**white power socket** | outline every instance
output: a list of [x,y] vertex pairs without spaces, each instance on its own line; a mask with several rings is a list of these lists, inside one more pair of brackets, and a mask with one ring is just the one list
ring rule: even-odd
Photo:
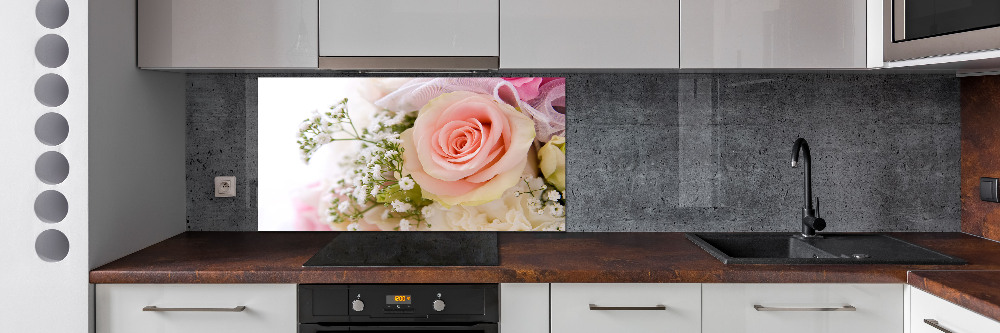
[[236,177],[234,176],[220,176],[215,178],[215,197],[236,197],[236,185],[235,187]]

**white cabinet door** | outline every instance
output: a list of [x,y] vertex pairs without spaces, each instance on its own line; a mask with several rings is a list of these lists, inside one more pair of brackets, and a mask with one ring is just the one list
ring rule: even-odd
[[[703,284],[703,333],[837,333],[841,332],[864,333],[903,332],[904,285],[898,284]],[[842,309],[846,306],[853,306],[856,311],[821,311],[817,309]]]
[[505,283],[500,285],[500,333],[549,333],[549,283]]
[[921,290],[914,288],[910,288],[910,321],[911,333],[941,333],[942,331],[924,320],[929,320],[944,329],[954,333],[1000,332],[1000,323],[937,297]]
[[679,12],[679,0],[503,0],[501,4],[500,65],[504,69],[561,68],[571,69],[600,68],[677,68],[679,55]]
[[500,0],[319,0],[320,14],[319,56],[345,56],[350,57],[395,56],[413,57],[422,56],[499,56]]
[[867,42],[867,0],[683,0],[681,6],[681,68],[867,68],[866,48]]
[[[96,289],[96,332],[101,333],[161,332],[207,333],[212,332],[255,332],[264,333],[297,331],[297,317],[296,284],[232,284],[228,285],[206,284],[189,284],[185,285],[167,284],[97,284]],[[244,305],[242,312],[205,311],[209,309],[230,309]],[[177,308],[199,308],[200,311],[168,311]],[[142,311],[146,306],[153,306],[167,311]]]
[[551,284],[551,333],[605,333],[612,332],[645,333],[660,332],[683,333],[698,333],[701,329],[700,284]]
[[138,67],[146,68],[317,68],[317,4],[316,0],[150,0],[138,0]]

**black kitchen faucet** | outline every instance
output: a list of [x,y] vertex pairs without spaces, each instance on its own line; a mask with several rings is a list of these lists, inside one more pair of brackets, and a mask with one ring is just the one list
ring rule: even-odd
[[[815,231],[822,231],[826,226],[825,220],[817,216],[812,204],[811,163],[811,159],[810,150],[807,141],[803,138],[799,138],[794,142],[791,163],[793,168],[798,167],[799,154],[801,150],[803,156],[804,172],[804,203],[802,215],[802,229],[801,236],[808,238],[822,237],[817,235]],[[817,209],[819,204],[817,197]]]

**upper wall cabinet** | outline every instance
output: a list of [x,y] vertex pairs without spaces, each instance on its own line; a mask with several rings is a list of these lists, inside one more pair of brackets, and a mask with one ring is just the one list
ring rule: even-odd
[[500,66],[505,69],[525,69],[544,68],[567,69],[606,68],[678,68],[679,62],[679,0],[503,0],[500,4]]
[[214,69],[237,68],[251,69],[258,68],[317,68],[317,22],[318,12],[316,0],[211,0],[138,0],[138,65],[142,68],[167,68]]
[[[870,68],[867,51],[869,25],[878,29],[874,32],[875,44],[881,47],[881,12],[872,14],[877,17],[877,22],[869,23],[866,18],[870,0],[795,0],[681,0],[681,68]],[[881,63],[881,51],[875,58]],[[871,8],[878,9],[881,4],[877,3]]]
[[332,69],[496,69],[499,65],[500,45],[500,0],[319,0],[319,68]]

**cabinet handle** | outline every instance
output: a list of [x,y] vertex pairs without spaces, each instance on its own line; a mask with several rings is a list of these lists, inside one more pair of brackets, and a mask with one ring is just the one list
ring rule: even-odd
[[928,325],[943,332],[948,333],[954,333],[954,332],[941,326],[937,320],[931,319],[925,319],[922,321]]
[[619,310],[666,310],[666,305],[659,305],[644,307],[614,307],[600,306],[593,304],[589,304],[590,310],[602,310],[600,311],[610,310],[614,311]]
[[243,312],[246,308],[246,306],[238,306],[231,308],[162,308],[155,306],[144,306],[142,311],[169,312]]
[[756,311],[775,311],[780,312],[803,311],[855,311],[857,310],[854,306],[850,305],[846,305],[841,307],[769,307],[757,304],[753,306]]

